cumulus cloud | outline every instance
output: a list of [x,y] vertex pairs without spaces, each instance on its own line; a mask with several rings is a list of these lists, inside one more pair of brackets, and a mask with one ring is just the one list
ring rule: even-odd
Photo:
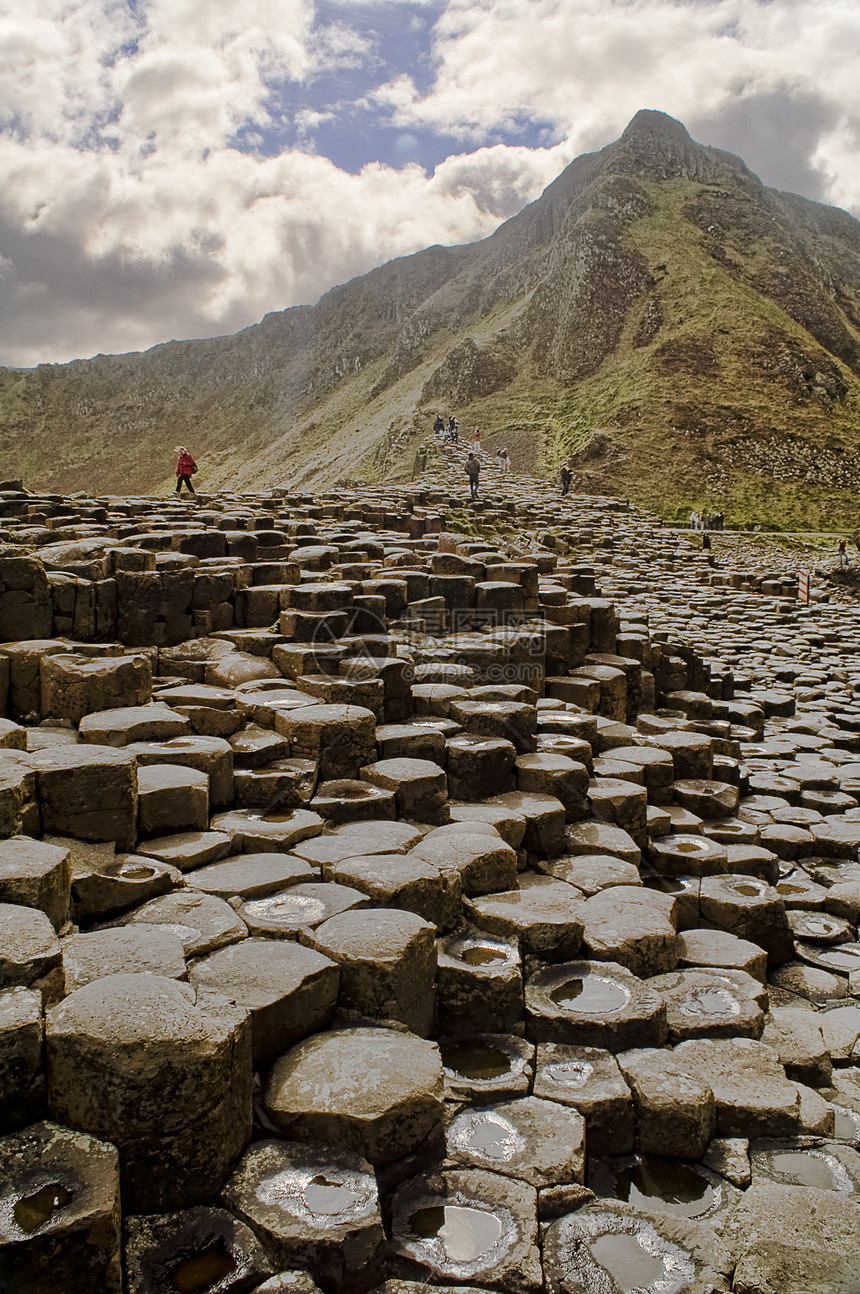
[[[459,243],[483,236],[537,195],[576,154],[608,144],[640,107],[658,107],[684,120],[694,137],[739,152],[767,183],[860,210],[855,160],[860,127],[860,86],[846,53],[860,38],[860,9],[845,0],[434,0],[77,0],[31,0],[26,14],[17,0],[0,0],[0,362],[23,364],[147,346],[168,338],[230,332],[289,304],[313,300],[330,287],[387,259],[433,243]],[[371,155],[375,138],[396,132],[389,154],[399,165],[371,162],[345,171],[325,156],[319,132],[340,127],[362,134]],[[428,138],[441,140],[435,169],[415,164]]]

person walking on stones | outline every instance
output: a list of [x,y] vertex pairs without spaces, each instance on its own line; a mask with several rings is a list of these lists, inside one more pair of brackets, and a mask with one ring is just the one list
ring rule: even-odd
[[480,427],[476,427],[474,432],[473,443],[473,450],[475,454],[481,454],[481,432]]
[[441,414],[437,414],[434,424],[434,432],[437,437],[443,433],[445,429],[445,424]]
[[195,460],[184,446],[179,446],[176,450],[178,457],[176,467],[176,493],[180,494],[183,483],[187,485],[188,490],[191,494],[195,493],[191,478],[198,470]]
[[497,456],[502,473],[504,475],[508,474],[510,470],[510,459],[506,448],[503,448],[497,451]]
[[469,452],[465,466],[465,470],[469,478],[470,490],[470,498],[475,499],[478,494],[478,488],[480,468],[480,463],[473,453]]
[[562,497],[566,496],[569,492],[572,479],[572,474],[569,460],[561,466],[560,472],[560,476],[562,487]]
[[847,551],[847,540],[843,537],[839,539],[838,550],[839,568],[845,568],[848,566]]

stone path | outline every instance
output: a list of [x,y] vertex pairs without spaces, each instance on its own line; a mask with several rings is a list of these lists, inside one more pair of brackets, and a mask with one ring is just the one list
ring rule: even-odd
[[532,1293],[848,1291],[860,1257],[860,606],[847,600],[798,604],[794,569],[706,552],[619,499],[570,496],[484,461],[480,499],[469,505],[460,449],[431,454],[412,485],[306,496],[283,490],[190,499],[68,498],[0,490],[0,1041],[0,1286],[18,1294],[275,1290],[407,1294],[429,1286]]

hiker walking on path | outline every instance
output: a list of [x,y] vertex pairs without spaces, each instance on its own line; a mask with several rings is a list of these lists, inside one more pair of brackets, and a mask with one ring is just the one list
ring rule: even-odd
[[475,499],[478,494],[478,488],[480,468],[480,463],[471,451],[469,452],[465,466],[465,470],[469,478],[471,499]]
[[847,551],[847,540],[843,537],[839,539],[838,550],[839,568],[845,568],[848,566]]
[[445,424],[441,414],[437,414],[434,424],[434,433],[438,436],[443,434],[445,430]]
[[473,443],[473,449],[476,454],[480,454],[481,450],[481,434],[480,427],[476,427],[474,432]]
[[178,457],[176,468],[176,494],[181,493],[182,483],[186,484],[190,493],[195,493],[191,478],[198,470],[194,459],[185,447],[179,446],[176,450]]
[[572,474],[569,461],[562,465],[560,471],[560,475],[562,487],[562,497],[566,496],[569,492],[572,479]]
[[510,459],[506,448],[503,448],[497,451],[497,456],[501,468],[502,474],[507,474],[510,470]]

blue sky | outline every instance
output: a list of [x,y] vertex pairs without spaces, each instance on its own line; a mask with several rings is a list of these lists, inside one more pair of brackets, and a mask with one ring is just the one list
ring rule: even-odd
[[860,48],[860,7],[853,0],[357,0],[31,0],[0,0],[0,364],[27,365],[147,347],[163,340],[230,333],[288,305],[312,301],[334,284],[431,243],[459,243],[482,237],[538,194],[574,156],[612,142],[639,108],[661,108],[684,121],[694,138],[737,152],[770,184],[860,212],[860,79],[848,51]]

